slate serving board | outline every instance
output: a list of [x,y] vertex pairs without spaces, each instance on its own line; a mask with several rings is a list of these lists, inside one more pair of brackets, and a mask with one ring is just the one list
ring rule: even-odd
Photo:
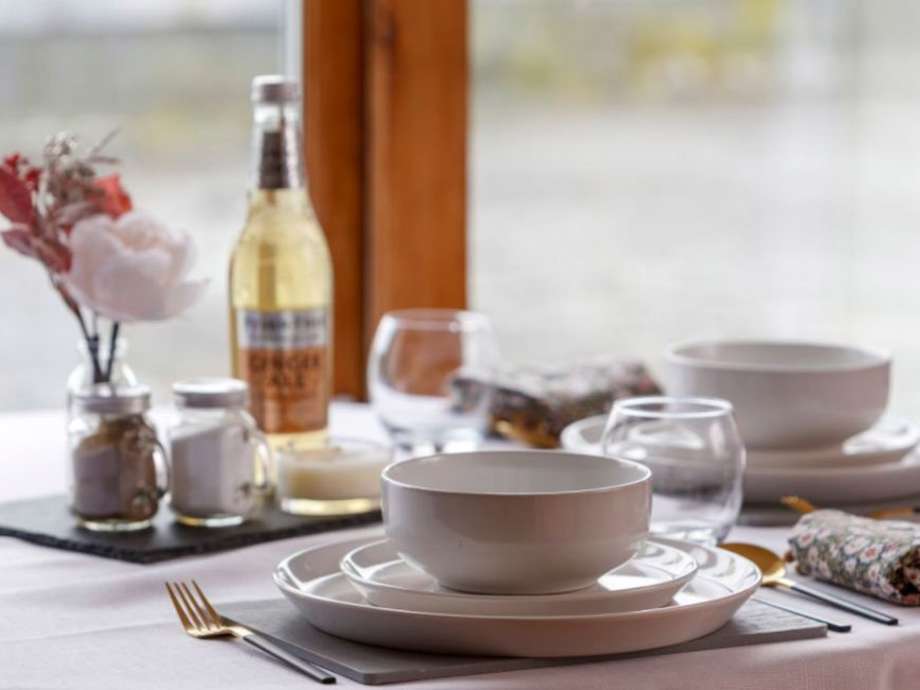
[[46,497],[0,504],[0,536],[9,536],[45,546],[143,564],[153,563],[185,556],[239,548],[253,544],[377,522],[381,520],[380,511],[345,517],[306,517],[292,516],[274,508],[266,509],[259,518],[238,526],[213,529],[187,527],[175,522],[167,506],[162,506],[151,529],[122,533],[106,533],[94,532],[76,527],[64,495]]
[[221,614],[273,638],[292,653],[338,674],[367,685],[377,685],[426,679],[517,670],[714,649],[773,642],[819,638],[828,635],[824,625],[752,600],[746,603],[730,622],[712,634],[696,640],[655,650],[627,654],[573,658],[545,659],[455,656],[395,650],[352,642],[326,634],[313,627],[285,599],[275,599],[218,606]]

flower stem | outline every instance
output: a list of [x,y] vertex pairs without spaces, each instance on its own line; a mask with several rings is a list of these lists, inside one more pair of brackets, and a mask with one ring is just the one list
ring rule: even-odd
[[77,320],[91,357],[91,361],[93,370],[93,383],[99,383],[104,382],[103,373],[98,360],[98,336],[91,335],[88,329],[79,305],[59,279],[49,271],[48,274],[52,285],[59,294],[66,306],[74,315]]
[[120,327],[120,322],[116,321],[113,321],[110,336],[108,358],[105,375],[105,380],[110,383],[112,376],[116,354],[116,350]]

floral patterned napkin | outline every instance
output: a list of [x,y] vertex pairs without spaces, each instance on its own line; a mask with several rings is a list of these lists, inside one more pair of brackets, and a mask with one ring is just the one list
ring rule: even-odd
[[901,605],[920,605],[920,525],[908,522],[875,520],[856,516],[834,510],[820,510],[805,515],[797,522],[789,542],[799,573],[815,577]]

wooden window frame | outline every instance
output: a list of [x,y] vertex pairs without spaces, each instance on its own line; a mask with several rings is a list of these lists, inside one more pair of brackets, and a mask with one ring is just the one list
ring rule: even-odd
[[468,9],[467,0],[302,0],[302,79],[304,86],[305,147],[311,197],[330,245],[335,273],[335,393],[364,399],[367,350],[380,316],[389,310],[416,307],[465,308],[467,300],[467,243]]

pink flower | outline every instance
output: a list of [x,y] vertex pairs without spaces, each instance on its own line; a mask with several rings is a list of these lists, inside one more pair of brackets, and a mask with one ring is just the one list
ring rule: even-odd
[[173,317],[190,307],[202,294],[207,281],[186,279],[195,259],[195,244],[187,234],[167,228],[145,213],[134,211],[121,215],[117,220],[103,214],[93,215],[76,223],[68,240],[73,259],[71,268],[63,277],[70,292],[78,302],[102,316],[117,321],[156,321]]

